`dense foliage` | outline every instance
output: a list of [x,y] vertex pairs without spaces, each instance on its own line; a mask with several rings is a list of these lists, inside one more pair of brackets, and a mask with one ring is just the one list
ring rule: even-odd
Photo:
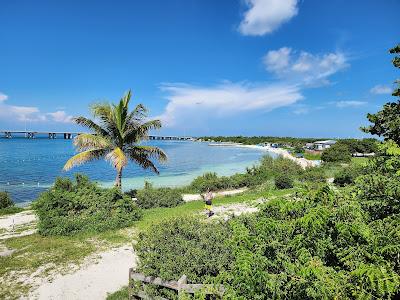
[[282,174],[292,178],[298,178],[304,171],[300,166],[291,160],[281,157],[273,158],[266,154],[260,161],[260,163],[252,167],[248,168],[244,174],[237,174],[230,176],[223,176],[219,177],[216,173],[207,173],[194,179],[189,187],[196,191],[203,192],[209,189],[212,190],[218,190],[238,188],[246,186],[251,187],[259,185],[272,180],[277,176]]
[[0,191],[0,209],[2,209],[10,207],[14,205],[14,204],[8,192],[4,191]]
[[351,161],[351,157],[352,157],[349,149],[347,145],[339,143],[336,143],[329,148],[323,151],[322,155],[321,156],[322,161],[327,162],[338,162],[347,163]]
[[280,174],[275,177],[275,187],[278,189],[285,189],[292,188],[294,183],[294,182],[293,178],[286,174]]
[[183,203],[182,195],[180,191],[176,189],[168,188],[154,188],[151,184],[146,182],[144,188],[137,191],[135,196],[137,199],[136,203],[137,203],[139,207],[145,209],[157,207],[174,207],[182,203]]
[[372,138],[367,138],[363,139],[341,139],[336,143],[346,145],[350,152],[351,153],[375,153],[377,150],[377,140]]
[[80,232],[98,232],[110,229],[121,228],[129,225],[140,218],[140,210],[129,196],[124,196],[119,189],[115,188],[111,189],[103,189],[99,187],[94,183],[90,182],[87,177],[77,174],[74,182],[67,178],[57,178],[53,187],[47,191],[41,194],[37,201],[33,202],[33,208],[35,209],[39,219],[38,224],[38,230],[40,234],[47,235],[71,235]]

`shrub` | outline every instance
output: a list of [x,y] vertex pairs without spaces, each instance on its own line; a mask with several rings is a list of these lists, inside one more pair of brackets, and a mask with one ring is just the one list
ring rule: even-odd
[[252,184],[252,180],[248,174],[235,174],[231,176],[224,176],[220,177],[215,173],[206,173],[203,175],[198,177],[193,180],[190,186],[195,190],[200,192],[204,192],[208,190],[214,190],[231,189],[238,188],[251,185]]
[[85,176],[77,174],[74,182],[67,178],[57,178],[53,187],[40,195],[38,199],[33,203],[33,208],[35,209],[39,219],[38,224],[38,230],[41,235],[71,235],[80,232],[97,232],[124,227],[129,225],[140,218],[140,211],[136,204],[128,196],[124,196],[121,191],[115,188],[109,189],[102,189],[92,182]]
[[325,173],[325,170],[321,167],[308,167],[310,168],[306,168],[303,173],[299,177],[301,181],[318,183],[325,182],[326,182],[327,177]]
[[8,208],[9,207],[14,206],[14,203],[11,198],[7,191],[0,191],[0,209]]
[[292,177],[291,177],[286,174],[281,174],[275,177],[275,187],[278,189],[285,189],[292,188],[293,186],[293,181]]
[[356,181],[354,180],[363,173],[363,169],[362,166],[350,166],[342,169],[334,175],[334,183],[339,186],[344,186],[352,184]]
[[[207,282],[209,279],[218,275],[223,271],[227,269],[230,263],[233,258],[233,254],[225,243],[228,239],[231,233],[229,226],[225,223],[206,223],[192,217],[183,217],[161,221],[160,223],[152,225],[148,230],[140,233],[135,249],[139,259],[138,271],[150,276],[155,276],[160,277],[165,280],[178,280],[183,274],[187,275],[189,283],[200,283]],[[162,294],[165,298],[172,299],[171,295],[166,296]]]
[[174,207],[184,202],[183,201],[182,196],[179,190],[170,188],[154,188],[150,183],[146,182],[144,189],[136,191],[136,195],[137,201],[138,206],[145,209],[157,207]]
[[321,156],[322,161],[327,162],[338,162],[347,163],[351,161],[351,154],[348,147],[349,146],[339,143],[333,145],[329,148],[323,151],[322,155]]

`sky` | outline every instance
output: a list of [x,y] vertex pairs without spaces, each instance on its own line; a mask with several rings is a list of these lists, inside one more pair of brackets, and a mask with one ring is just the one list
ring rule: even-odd
[[128,89],[133,91],[132,106],[142,102],[149,110],[149,117],[161,119],[163,127],[159,133],[190,136],[213,135],[254,135],[312,137],[364,137],[358,128],[366,123],[366,114],[378,111],[383,104],[394,99],[391,95],[394,80],[400,76],[392,64],[388,50],[400,42],[400,26],[397,14],[400,9],[400,0],[334,0],[330,1],[310,0],[162,0],[133,1],[49,0],[12,1],[0,0],[0,130],[81,130],[72,121],[73,116],[90,116],[89,105],[98,102],[117,102]]

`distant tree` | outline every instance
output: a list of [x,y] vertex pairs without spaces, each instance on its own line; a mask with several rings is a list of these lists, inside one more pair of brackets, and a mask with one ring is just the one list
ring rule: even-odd
[[349,149],[347,145],[339,143],[333,145],[329,148],[323,151],[322,155],[321,156],[322,161],[327,162],[350,162],[351,158],[351,154]]
[[[386,103],[380,111],[375,114],[368,114],[367,116],[368,120],[373,124],[366,127],[361,128],[364,132],[384,137],[385,140],[391,140],[395,141],[400,146],[400,99],[396,99],[398,101]],[[397,86],[394,90],[392,94],[395,97],[400,97],[400,79],[396,80]],[[396,55],[392,61],[393,65],[397,68],[400,68],[400,56]],[[395,47],[389,50],[391,54],[400,54],[400,44]]]
[[140,142],[147,139],[149,130],[161,128],[161,122],[158,120],[147,120],[147,110],[142,104],[138,104],[132,111],[129,111],[129,104],[131,96],[131,91],[128,91],[121,99],[118,104],[97,104],[92,106],[91,110],[94,117],[98,122],[92,120],[81,116],[73,119],[77,124],[86,127],[94,133],[79,134],[75,139],[74,143],[79,153],[68,160],[64,166],[64,170],[68,170],[75,166],[89,161],[103,158],[110,162],[117,172],[115,183],[116,187],[121,188],[121,184],[122,172],[130,160],[136,163],[144,169],[151,169],[158,174],[158,169],[153,163],[152,159],[163,161],[167,159],[166,155],[160,148],[151,146],[140,145]]

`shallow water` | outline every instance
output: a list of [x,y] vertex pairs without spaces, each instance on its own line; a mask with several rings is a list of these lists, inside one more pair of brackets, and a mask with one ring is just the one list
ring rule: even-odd
[[[75,173],[84,173],[104,186],[112,186],[115,178],[115,170],[107,163],[103,161],[90,162],[66,172],[62,171],[63,164],[75,153],[71,140],[58,139],[52,140],[44,138],[31,139],[19,138],[8,139],[0,138],[0,190],[5,190],[10,192],[15,202],[23,205],[32,201],[43,191],[51,185],[57,176],[66,176],[71,177]],[[255,149],[234,147],[211,147],[206,143],[183,141],[150,141],[146,143],[160,147],[168,154],[168,163],[159,166],[160,175],[144,170],[131,162],[123,172],[123,184],[124,190],[143,187],[145,180],[151,182],[156,186],[179,186],[187,184],[194,178],[206,172],[215,172],[221,175],[229,175],[244,171],[246,167],[255,164],[264,153],[273,154]]]

